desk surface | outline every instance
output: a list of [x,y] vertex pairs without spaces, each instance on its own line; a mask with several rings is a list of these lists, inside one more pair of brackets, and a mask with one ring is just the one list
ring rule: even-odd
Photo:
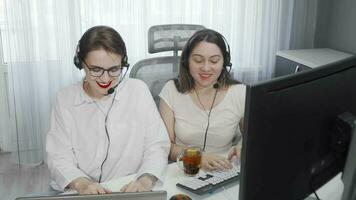
[[[167,195],[168,199],[175,194],[181,193],[189,195],[192,199],[217,200],[237,200],[239,193],[239,184],[233,184],[215,191],[214,193],[201,196],[191,193],[180,188],[176,187],[176,182],[177,183],[186,178],[182,170],[178,167],[176,163],[173,163],[168,166],[163,186],[156,186],[153,190],[163,190],[167,191]],[[317,191],[318,196],[322,199],[335,200],[340,200],[342,195],[343,185],[341,179],[341,175],[339,174]],[[135,179],[136,174],[102,183],[104,187],[106,187],[114,192],[118,192],[122,186]]]
[[[153,190],[163,190],[167,191],[167,199],[176,194],[181,193],[189,195],[192,199],[221,200],[236,200],[238,197],[238,193],[239,189],[238,184],[232,184],[218,190],[213,193],[200,196],[189,192],[183,189],[176,187],[176,183],[187,178],[184,174],[182,170],[178,167],[176,163],[173,163],[168,166],[166,173],[164,184],[160,186],[156,186]],[[103,186],[109,189],[114,192],[119,192],[120,188],[129,182],[135,179],[136,175],[134,174],[132,175],[117,179],[102,183]]]

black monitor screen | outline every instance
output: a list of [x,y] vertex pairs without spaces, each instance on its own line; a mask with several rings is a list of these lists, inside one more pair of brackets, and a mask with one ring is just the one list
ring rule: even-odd
[[356,121],[354,121],[354,128],[351,141],[348,149],[347,158],[342,176],[342,180],[344,185],[344,188],[342,196],[342,200],[355,200],[356,198]]
[[333,147],[333,132],[335,120],[338,115],[348,112],[356,116],[356,57],[298,73],[274,79],[269,81],[248,86],[246,94],[245,121],[243,140],[240,188],[240,200],[280,199],[296,200],[303,199],[327,182],[343,169],[345,161],[344,154]]

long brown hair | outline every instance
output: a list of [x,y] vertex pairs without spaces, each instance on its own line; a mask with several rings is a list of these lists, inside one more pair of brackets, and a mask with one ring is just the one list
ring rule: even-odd
[[240,82],[232,78],[227,67],[231,67],[232,65],[230,61],[230,51],[229,46],[224,36],[217,32],[213,30],[209,29],[202,29],[204,30],[197,31],[187,42],[182,52],[180,62],[178,79],[173,80],[177,89],[180,93],[185,93],[190,91],[194,88],[195,84],[194,79],[190,73],[189,68],[189,58],[193,49],[197,46],[197,44],[203,41],[216,44],[219,48],[222,53],[224,62],[222,71],[220,75],[217,80],[218,85],[223,88],[227,87],[233,84],[239,84]]

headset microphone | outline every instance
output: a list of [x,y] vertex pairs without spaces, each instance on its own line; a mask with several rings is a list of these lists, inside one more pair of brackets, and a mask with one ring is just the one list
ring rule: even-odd
[[110,95],[110,94],[114,93],[114,92],[116,88],[116,86],[117,88],[119,84],[117,84],[113,87],[112,87],[108,90],[106,95]]
[[115,90],[121,82],[126,75],[126,73],[127,73],[129,66],[128,62],[125,67],[127,67],[127,70],[125,72],[123,76],[117,84],[113,87],[108,90],[106,96],[111,94],[114,93]]
[[213,86],[214,89],[218,89],[219,87],[219,83],[215,83]]

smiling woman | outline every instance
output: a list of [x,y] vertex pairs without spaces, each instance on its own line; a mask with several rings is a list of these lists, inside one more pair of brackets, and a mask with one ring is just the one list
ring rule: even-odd
[[[147,52],[147,31],[152,25],[171,24],[198,24],[217,30],[225,36],[229,42],[232,52],[231,59],[234,64],[232,68],[235,78],[243,82],[255,81],[259,79],[258,74],[268,78],[273,71],[276,50],[289,48],[289,36],[294,3],[301,4],[308,2],[306,11],[311,10],[309,5],[310,0],[276,0],[270,1],[248,0],[224,0],[220,1],[212,0],[176,1],[157,0],[149,3],[143,0],[122,0],[118,1],[108,0],[88,0],[72,1],[68,0],[58,1],[52,0],[42,1],[0,0],[0,28],[8,74],[10,121],[9,125],[11,133],[8,141],[13,141],[10,149],[14,161],[24,165],[42,163],[44,159],[44,141],[49,128],[50,111],[54,104],[55,96],[59,89],[77,82],[83,78],[84,70],[79,73],[73,67],[72,57],[76,47],[76,42],[87,29],[95,25],[104,24],[114,27],[124,37],[130,57],[130,63],[133,64],[140,60],[157,56]],[[315,15],[305,17],[299,13],[295,15],[303,23],[297,23],[300,27]],[[299,37],[304,36],[301,31],[297,30],[292,32]],[[8,121],[7,116],[0,116],[1,121]],[[162,52],[160,56],[171,55],[171,52]],[[300,41],[311,41],[300,38]],[[305,31],[311,36],[310,31]]]
[[[123,79],[120,77],[122,70],[121,64],[122,56],[112,53],[105,51],[105,49],[101,48],[102,49],[90,51],[83,62],[84,66],[85,73],[86,75],[84,81],[84,89],[91,97],[99,99],[107,95],[108,93],[108,88],[114,86],[119,83]],[[102,66],[104,67],[97,67]]]
[[230,61],[231,56],[229,46],[223,35],[211,29],[203,29],[195,33],[187,42],[182,53],[179,70],[179,75],[177,79],[173,81],[169,81],[164,87],[160,95],[161,99],[160,104],[160,112],[168,131],[171,142],[170,160],[175,160],[185,147],[192,145],[200,147],[204,151],[202,155],[202,168],[206,170],[222,170],[233,167],[230,162],[233,155],[239,156],[238,154],[240,147],[237,148],[232,146],[232,142],[237,132],[238,126],[242,127],[242,123],[244,114],[245,90],[245,86],[232,78],[229,73],[232,65]]
[[167,159],[170,144],[163,121],[160,117],[148,88],[142,81],[131,79],[122,80],[122,67],[129,67],[126,51],[126,46],[120,35],[113,28],[105,26],[95,26],[85,32],[79,42],[74,58],[74,63],[78,69],[84,69],[85,75],[83,81],[60,90],[57,96],[57,100],[52,113],[50,130],[47,135],[46,147],[48,164],[52,180],[51,186],[58,191],[67,188],[75,189],[81,194],[111,193],[105,188],[98,183],[131,174],[138,173],[138,178],[122,188],[121,192],[150,191],[155,184],[163,180],[163,171],[167,164]]
[[113,92],[114,89],[110,90],[106,89],[109,87],[113,88],[120,83],[123,77],[120,77],[123,67],[129,67],[126,49],[126,46],[120,35],[115,31],[108,27],[98,26],[100,27],[94,27],[85,32],[79,41],[75,56],[74,57],[74,63],[78,69],[84,69],[86,75],[84,79],[83,86],[84,90],[92,97],[99,99],[109,94],[108,90]]
[[189,58],[190,67],[189,68],[189,72],[195,81],[194,82],[194,86],[197,89],[206,87],[210,87],[215,84],[223,69],[224,58],[222,52],[216,44],[204,41],[198,44],[193,50]]

